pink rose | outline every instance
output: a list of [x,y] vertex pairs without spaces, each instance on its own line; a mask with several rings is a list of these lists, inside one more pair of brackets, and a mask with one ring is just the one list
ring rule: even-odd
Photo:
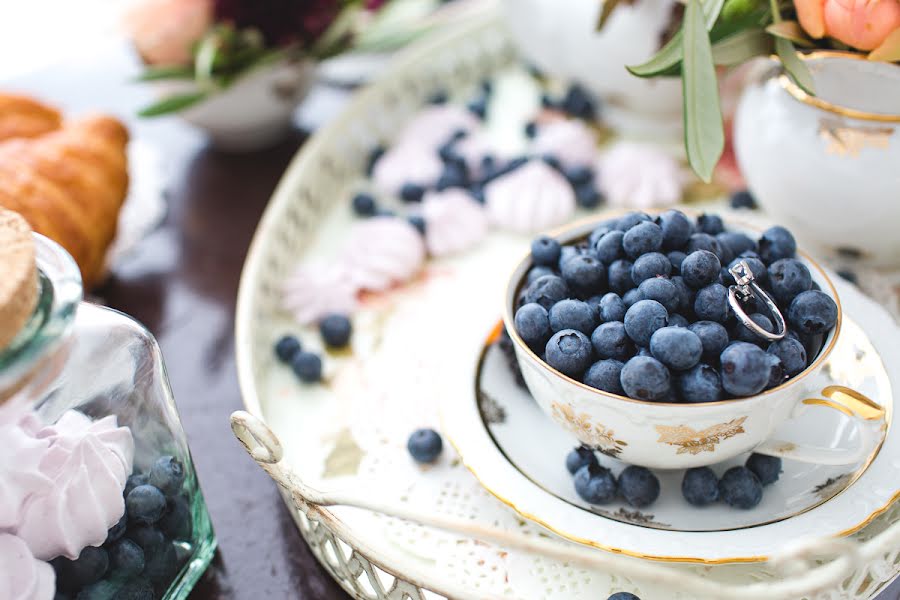
[[900,27],[900,0],[794,0],[800,23],[804,30],[813,38],[832,37],[858,50],[871,50],[878,47],[892,32]]
[[152,65],[189,65],[192,61],[192,46],[202,38],[212,22],[213,8],[211,0],[142,0],[127,14],[125,24],[137,50],[145,62]]

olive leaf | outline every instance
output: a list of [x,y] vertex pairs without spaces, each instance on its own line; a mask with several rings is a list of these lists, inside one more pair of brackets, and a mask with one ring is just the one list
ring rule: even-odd
[[728,36],[713,44],[712,49],[713,58],[716,65],[723,66],[733,66],[741,64],[752,58],[771,54],[773,46],[771,37],[762,29],[748,29]]
[[770,34],[776,37],[786,39],[801,47],[811,48],[815,46],[814,42],[808,37],[798,22],[785,20],[768,25],[765,30]]
[[135,79],[138,81],[152,81],[172,79],[193,79],[193,68],[185,66],[152,66],[147,68]]
[[775,50],[785,70],[792,80],[804,91],[810,94],[815,94],[814,83],[810,72],[807,66],[799,56],[793,44],[789,41],[783,38],[775,38]]
[[876,61],[893,62],[900,61],[900,29],[895,29],[880,45],[869,53],[868,58],[870,60]]
[[603,28],[607,21],[617,6],[621,3],[630,3],[634,0],[601,0],[601,6],[596,25],[596,30],[599,31]]
[[696,173],[703,181],[710,182],[714,168],[724,149],[723,121],[719,102],[718,85],[709,35],[700,0],[688,0],[684,20],[682,81],[684,101],[685,146],[689,162]]
[[206,98],[207,92],[194,92],[169,96],[140,110],[137,114],[142,117],[154,117],[179,111],[193,105]]

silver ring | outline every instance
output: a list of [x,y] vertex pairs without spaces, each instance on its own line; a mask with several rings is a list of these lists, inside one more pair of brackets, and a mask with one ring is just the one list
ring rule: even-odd
[[[741,323],[756,335],[770,341],[776,341],[785,337],[787,329],[785,320],[776,303],[755,281],[753,273],[746,261],[742,260],[729,269],[737,284],[729,286],[729,303]],[[745,312],[740,301],[752,296],[761,301],[765,304],[774,320],[776,329],[775,333],[768,332],[753,321]]]

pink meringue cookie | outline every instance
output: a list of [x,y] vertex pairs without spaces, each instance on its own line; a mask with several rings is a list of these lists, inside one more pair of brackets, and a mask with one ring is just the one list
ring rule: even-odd
[[452,135],[458,131],[469,131],[480,127],[481,123],[471,112],[461,106],[453,104],[444,104],[423,109],[404,127],[397,140],[397,145],[411,143],[420,148],[435,150],[448,141]]
[[689,179],[686,173],[675,158],[655,146],[630,142],[620,142],[608,151],[598,163],[597,187],[604,193],[611,206],[638,208],[641,209],[674,205],[681,201],[684,187]]
[[382,156],[375,163],[372,174],[372,178],[376,187],[384,193],[398,195],[404,183],[412,183],[428,187],[434,183],[439,177],[443,170],[443,163],[437,153],[432,149],[413,142],[402,142],[393,146]]
[[442,192],[430,192],[425,195],[422,206],[422,215],[426,223],[426,233],[425,240],[429,253],[434,256],[442,256],[464,251],[474,246],[484,238],[488,229],[488,221],[486,213],[481,204],[474,200],[468,192],[458,188],[451,188]]
[[282,306],[293,315],[300,324],[305,325],[317,322],[323,317],[332,313],[350,314],[356,309],[358,288],[351,280],[350,273],[341,263],[326,263],[322,261],[315,261],[299,265],[284,281],[282,287]]
[[342,263],[349,272],[351,280],[358,288],[376,292],[383,291],[397,284],[403,283],[417,274],[423,267],[426,255],[425,245],[420,233],[404,219],[393,217],[375,217],[356,224],[350,232],[350,237],[342,255]]
[[576,119],[549,122],[540,126],[532,144],[532,153],[538,155],[551,154],[558,158],[565,167],[586,166],[593,164],[597,157],[597,148],[595,136],[588,126],[581,121]]
[[53,483],[51,478],[41,472],[40,464],[50,445],[47,440],[38,439],[30,435],[17,425],[13,424],[0,427],[0,485],[0,530],[14,528],[22,516],[26,500],[35,494],[43,494],[51,490]]
[[55,574],[50,564],[37,559],[33,555],[25,541],[14,535],[6,533],[0,533],[0,600],[52,600],[55,593]]
[[521,167],[490,182],[485,188],[486,205],[490,220],[494,224],[503,229],[524,233],[531,233],[543,230],[562,224],[571,218],[575,211],[576,201],[573,189],[569,183],[561,174],[541,160],[532,160]]

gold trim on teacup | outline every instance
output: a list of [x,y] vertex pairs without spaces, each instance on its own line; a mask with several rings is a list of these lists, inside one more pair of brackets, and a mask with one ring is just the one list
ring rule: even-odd
[[[888,123],[900,123],[900,114],[888,114],[859,110],[833,103],[807,93],[785,74],[778,76],[778,83],[793,97],[803,103],[821,110],[849,118],[870,121]],[[865,56],[850,52],[825,50],[807,53],[799,53],[800,58],[806,61],[817,60],[825,58],[839,58],[868,61]]]
[[[822,349],[814,362],[803,371],[780,385],[752,396],[702,403],[680,403],[645,401],[599,390],[559,372],[535,354],[519,335],[514,326],[514,306],[531,262],[530,252],[517,262],[504,292],[503,307],[503,320],[508,334],[515,344],[540,367],[546,370],[553,376],[597,396],[632,403],[653,406],[675,407],[686,410],[700,410],[706,407],[738,402],[746,402],[778,392],[798,382],[816,370],[828,357],[836,345],[842,325],[843,313],[840,299],[832,281],[823,268],[806,253],[798,249],[797,254],[808,262],[818,273],[827,285],[830,295],[837,305],[837,320],[828,346]],[[604,213],[607,218],[601,219],[594,215],[577,220],[559,228],[554,229],[544,234],[566,244],[586,238],[590,230],[575,237],[572,233],[590,225],[596,225],[613,215],[629,212],[623,210]],[[737,220],[729,220],[729,224],[759,233],[759,228]],[[644,212],[653,215],[658,215],[665,211],[652,209]],[[681,208],[683,212],[695,216],[697,211]],[[515,274],[519,274],[519,281],[512,281]]]

